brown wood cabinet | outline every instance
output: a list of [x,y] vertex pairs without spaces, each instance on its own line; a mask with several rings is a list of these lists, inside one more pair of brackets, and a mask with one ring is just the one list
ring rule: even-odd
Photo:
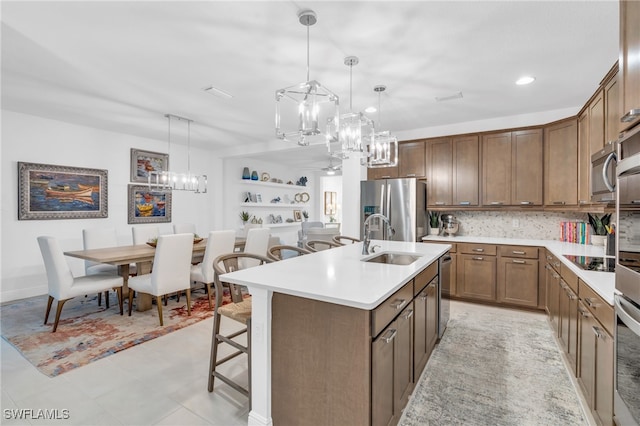
[[578,177],[577,162],[578,153],[577,134],[577,119],[571,118],[547,126],[544,130],[544,168],[545,172],[544,181],[544,206],[577,206],[577,181]]
[[562,347],[566,355],[574,374],[576,373],[577,360],[578,324],[578,298],[576,294],[561,275],[560,281],[559,300],[559,329],[558,336]]
[[497,250],[495,245],[460,243],[458,247],[459,252],[457,260],[457,290],[457,296],[472,299],[484,301],[496,301],[496,254]]
[[429,161],[428,170],[428,187],[427,198],[428,206],[451,206],[453,202],[453,144],[451,138],[441,138],[427,141],[427,148]]
[[618,68],[616,64],[614,72],[609,81],[606,82],[604,88],[605,110],[605,135],[604,140],[606,144],[617,140],[620,132],[620,98],[618,78]]
[[425,140],[416,140],[418,141],[402,142],[398,144],[398,177],[426,177],[426,144]]
[[[546,308],[553,330],[555,330],[556,336],[558,335],[560,321],[559,317],[560,275],[548,260],[546,267],[546,278],[545,282],[546,286]],[[547,259],[554,257],[548,255]]]
[[543,142],[541,129],[529,129],[523,130],[483,135],[482,140],[482,177],[482,206],[517,205],[521,206],[534,205],[542,205],[543,199]]
[[480,152],[479,139],[477,135],[471,135],[467,136],[453,137],[453,204],[459,206],[479,206],[479,168]]
[[590,125],[589,110],[585,108],[578,118],[578,205],[585,205],[590,204],[591,194],[590,181],[591,177],[590,175],[591,167],[590,136],[589,127]]
[[[420,376],[436,343],[437,337],[438,310],[437,299],[438,296],[437,291],[438,277],[437,264],[435,269],[430,271],[426,270],[415,278],[414,283],[414,287],[416,291],[414,302],[414,342],[413,346],[414,350],[414,384]],[[427,279],[431,277],[430,281]]]
[[605,142],[605,109],[604,92],[601,88],[592,99],[587,107],[589,115],[589,131],[590,155],[593,155],[603,149]]
[[640,114],[633,118],[628,115],[631,110],[636,110],[640,109],[640,61],[637,59],[640,54],[640,27],[637,22],[640,22],[640,2],[633,0],[620,0],[620,44],[619,67],[620,71],[619,80],[620,109],[621,131],[631,128],[640,123]]
[[539,270],[538,251],[538,247],[518,246],[500,246],[499,249],[500,256],[497,261],[497,301],[501,303],[530,307],[538,307],[539,279],[538,274]]
[[389,167],[367,168],[367,179],[370,180],[392,178],[398,178],[398,165],[393,167]]

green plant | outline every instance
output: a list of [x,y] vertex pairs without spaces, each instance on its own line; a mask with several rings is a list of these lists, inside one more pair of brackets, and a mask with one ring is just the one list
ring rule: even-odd
[[242,222],[246,222],[249,221],[250,217],[249,213],[245,211],[241,211],[239,215],[240,219],[241,217]]
[[610,221],[611,213],[608,213],[601,217],[596,216],[588,213],[589,222],[592,228],[595,235],[607,235],[607,231],[606,227],[608,226]]
[[433,211],[432,211],[430,212],[429,213],[429,223],[431,228],[438,228],[439,226],[439,216],[437,212]]
[[302,214],[305,219],[308,219],[309,218],[309,214],[305,209],[304,211],[303,209]]

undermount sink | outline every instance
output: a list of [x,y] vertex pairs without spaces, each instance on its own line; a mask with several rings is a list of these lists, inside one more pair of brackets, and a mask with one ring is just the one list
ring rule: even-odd
[[401,265],[410,265],[421,257],[421,255],[415,254],[406,253],[390,252],[382,252],[374,256],[361,260],[367,262],[388,264]]

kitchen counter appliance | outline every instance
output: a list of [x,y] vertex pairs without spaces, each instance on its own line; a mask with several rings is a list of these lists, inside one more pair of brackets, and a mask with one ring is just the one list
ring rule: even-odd
[[[389,235],[388,228],[384,222],[376,218],[369,222],[370,239],[412,242],[421,241],[428,228],[426,205],[426,180],[413,178],[400,178],[398,179],[388,179],[361,181],[360,223],[364,223],[370,215],[380,213],[388,218],[391,227],[395,231],[394,235]],[[364,230],[361,229],[360,239],[364,240]]]
[[617,154],[616,152],[617,146],[616,142],[610,142],[600,151],[592,155],[591,160],[591,201],[605,203],[614,202],[616,198],[616,168]]
[[563,256],[568,259],[577,266],[584,270],[592,271],[607,272],[615,272],[615,264],[616,262],[614,257],[592,257],[588,256],[568,255]]
[[454,236],[458,232],[459,228],[459,224],[454,215],[450,214],[444,214],[440,216],[442,221],[444,233],[448,236]]

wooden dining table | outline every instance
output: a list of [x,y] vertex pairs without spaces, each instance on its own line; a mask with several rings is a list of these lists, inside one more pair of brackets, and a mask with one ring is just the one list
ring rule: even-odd
[[[128,294],[128,281],[130,274],[130,264],[136,263],[137,275],[149,274],[151,271],[152,263],[155,256],[155,247],[147,244],[139,245],[128,245],[95,249],[90,249],[64,252],[64,255],[98,263],[114,265],[118,267],[119,274],[123,277],[123,298]],[[152,296],[145,293],[140,293],[136,299],[136,309],[139,311],[145,311],[151,309],[152,305]],[[207,239],[203,240],[193,245],[193,262],[201,261],[205,251]],[[236,238],[235,245],[235,250],[242,250],[246,241],[245,238]]]

